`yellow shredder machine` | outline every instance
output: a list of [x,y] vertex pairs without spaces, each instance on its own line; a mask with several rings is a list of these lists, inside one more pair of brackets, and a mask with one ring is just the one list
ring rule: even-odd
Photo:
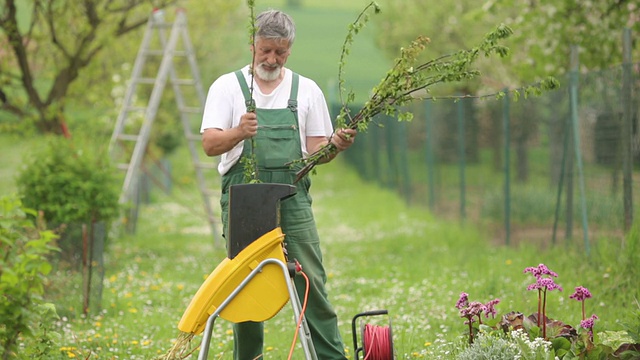
[[272,318],[291,300],[296,323],[302,317],[301,326],[297,330],[307,360],[318,360],[304,315],[301,315],[302,307],[293,280],[295,273],[295,264],[288,262],[285,255],[284,244],[285,235],[280,229],[280,201],[296,194],[295,186],[283,184],[259,183],[250,184],[231,185],[229,192],[229,208],[228,231],[226,235],[228,256],[218,265],[201,286],[191,301],[180,321],[178,326],[181,331],[187,333],[198,334],[204,331],[198,359],[203,360],[207,359],[214,323],[217,317],[236,323],[248,321],[261,322]]

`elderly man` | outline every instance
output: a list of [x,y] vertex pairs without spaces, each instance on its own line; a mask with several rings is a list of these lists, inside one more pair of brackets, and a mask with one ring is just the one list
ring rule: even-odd
[[[256,37],[252,48],[254,62],[235,72],[222,75],[210,87],[205,105],[201,130],[204,152],[210,156],[221,155],[218,169],[222,177],[222,192],[221,201],[223,225],[226,233],[228,225],[229,186],[245,182],[243,157],[252,157],[257,165],[259,180],[263,182],[292,184],[298,168],[289,166],[290,162],[309,155],[330,142],[341,152],[352,145],[356,134],[356,130],[340,129],[334,133],[327,105],[323,93],[314,81],[299,75],[284,67],[289,56],[295,37],[295,25],[289,15],[277,10],[267,10],[256,17]],[[345,359],[344,345],[337,326],[337,316],[328,299],[325,288],[326,276],[322,261],[319,239],[311,207],[312,202],[309,192],[311,181],[308,176],[298,182],[296,195],[282,201],[280,224],[285,235],[285,245],[289,259],[297,259],[310,279],[310,291],[305,315],[318,358],[324,360]],[[252,360],[262,356],[263,340],[263,327],[261,323],[246,322],[234,325],[234,360]],[[303,279],[296,278],[296,286],[302,298],[306,286]],[[335,157],[336,153],[321,160],[328,163]],[[255,104],[255,108],[246,104]]]

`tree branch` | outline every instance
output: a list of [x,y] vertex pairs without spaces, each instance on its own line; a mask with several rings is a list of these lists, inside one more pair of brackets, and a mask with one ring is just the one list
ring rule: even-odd
[[[130,10],[140,5],[141,2],[137,2],[132,1],[128,5],[117,7],[111,7],[107,6],[107,11],[113,14],[121,13],[122,16],[117,23],[118,23],[115,33],[117,37],[121,36],[142,26],[146,25],[148,21],[148,17],[143,18],[129,21],[128,15]],[[154,8],[164,8],[173,5],[177,4],[179,0],[164,0],[156,3]]]
[[[19,31],[16,14],[18,13],[15,4],[15,0],[7,0],[6,5],[7,13],[0,26],[4,31],[10,45],[13,51],[20,70],[21,76],[20,80],[32,104],[37,107],[42,107],[42,102],[38,93],[35,88],[32,73],[29,64],[27,51],[25,45],[25,40]],[[4,107],[8,106],[5,103]]]
[[49,30],[52,43],[59,49],[66,58],[71,58],[70,52],[66,48],[59,40],[57,35],[56,28],[54,21],[56,17],[53,11],[53,2],[50,2],[48,7],[47,7],[46,11],[43,15]]
[[8,97],[0,87],[0,110],[2,110],[7,111],[16,115],[21,116],[25,115],[24,111],[20,108],[10,103]]
[[98,14],[96,9],[95,4],[92,0],[84,0],[85,9],[85,13],[89,22],[93,29],[94,28],[98,26],[100,24],[101,20]]

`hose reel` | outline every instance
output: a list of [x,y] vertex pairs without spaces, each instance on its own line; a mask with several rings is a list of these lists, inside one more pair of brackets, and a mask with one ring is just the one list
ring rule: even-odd
[[356,330],[360,318],[373,316],[388,315],[388,310],[376,310],[356,314],[352,321],[352,330],[355,353],[355,359],[359,360],[361,354],[363,360],[393,360],[394,356],[391,320],[388,321],[388,326],[384,326],[365,323],[360,325],[360,331],[362,342],[362,347],[358,345],[358,334]]

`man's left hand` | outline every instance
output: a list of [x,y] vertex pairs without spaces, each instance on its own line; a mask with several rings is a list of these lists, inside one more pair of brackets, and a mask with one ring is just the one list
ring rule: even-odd
[[356,130],[347,128],[348,129],[337,129],[331,137],[330,141],[339,151],[343,151],[350,147],[354,142],[357,132]]

